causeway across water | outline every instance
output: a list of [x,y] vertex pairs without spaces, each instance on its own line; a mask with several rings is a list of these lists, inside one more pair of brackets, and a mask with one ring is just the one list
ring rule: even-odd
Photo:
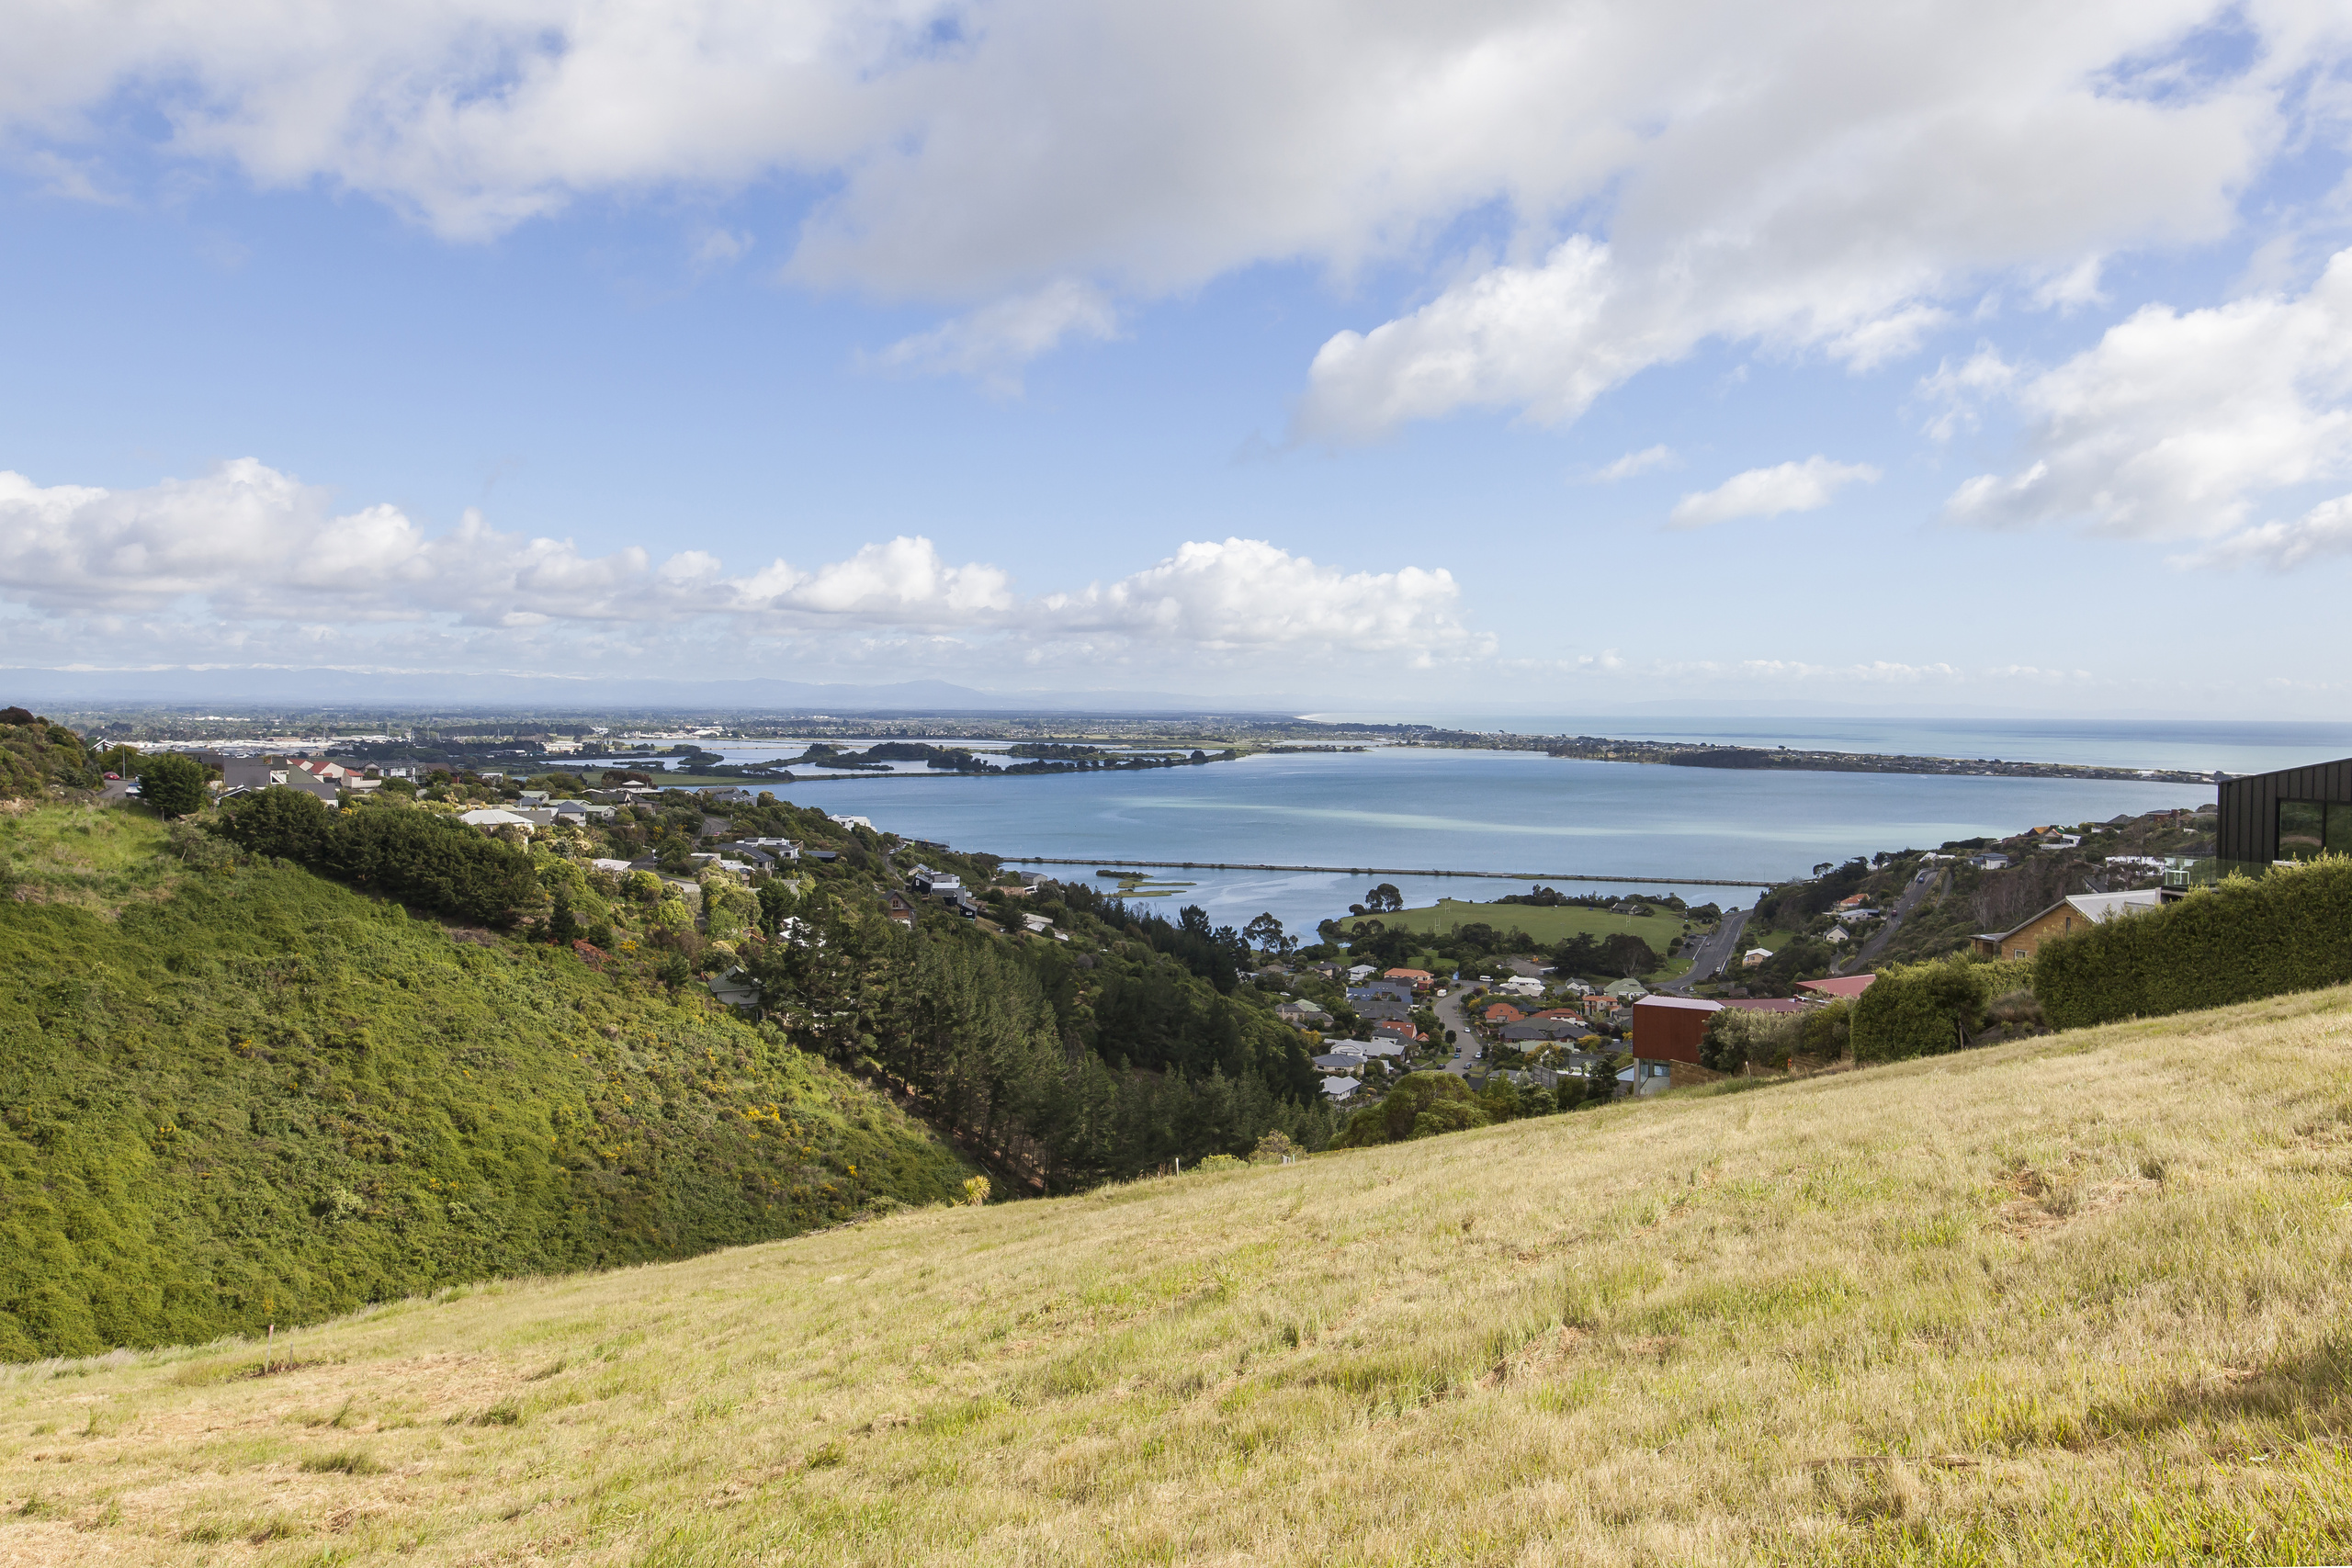
[[1218,870],[1315,873],[1362,875],[1453,876],[1537,883],[1558,882],[1729,886],[1768,888],[1774,885],[1768,880],[1453,870],[1443,869],[1237,863],[1030,856],[1002,856],[1002,864],[1090,865],[1105,868]]

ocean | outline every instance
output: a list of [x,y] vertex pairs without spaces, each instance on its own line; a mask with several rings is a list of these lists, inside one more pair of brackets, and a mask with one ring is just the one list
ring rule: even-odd
[[[1032,868],[1092,881],[1091,857],[1505,872],[1542,877],[1566,891],[1679,891],[1688,901],[1744,905],[1763,887],[1854,855],[2211,801],[2212,788],[2146,783],[1896,774],[1740,772],[1557,760],[1526,753],[1381,748],[1359,753],[1277,756],[1137,773],[974,778],[942,775],[802,781],[779,792],[797,804],[871,818],[878,829],[1005,856],[1065,855],[1091,863]],[[1295,933],[1340,913],[1376,880],[1391,882],[1416,906],[1444,897],[1484,899],[1523,888],[1491,879],[1169,870],[1156,874],[1193,885],[1155,903],[1163,909],[1197,901],[1222,925],[1272,912]],[[1641,878],[1753,878],[1746,886],[1675,886]],[[1578,882],[1576,877],[1626,877],[1634,884]]]

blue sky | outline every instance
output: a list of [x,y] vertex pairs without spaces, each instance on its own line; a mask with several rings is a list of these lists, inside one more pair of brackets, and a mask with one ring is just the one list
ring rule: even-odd
[[2352,28],[2328,6],[1925,6],[1489,4],[1411,11],[1207,4],[1161,15],[1054,0],[970,6],[489,5],[377,9],[227,3],[22,9],[0,85],[0,274],[10,303],[0,455],[0,666],[257,665],[879,681],[936,676],[989,689],[1282,694],[1312,706],[1587,712],[1649,701],[2328,718],[2345,709],[2342,604],[2352,548],[2352,266],[2346,180]]

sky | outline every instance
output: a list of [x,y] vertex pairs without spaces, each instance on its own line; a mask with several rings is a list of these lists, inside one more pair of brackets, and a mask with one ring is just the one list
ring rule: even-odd
[[2352,562],[2352,17],[2340,3],[1559,0],[1139,6],[1085,0],[482,0],[389,6],[312,0],[0,0],[0,667],[150,669],[255,667],[877,682],[933,677],[988,690],[1271,695],[1317,707],[1588,713],[1630,705],[2335,719],[2352,707],[2344,630]]

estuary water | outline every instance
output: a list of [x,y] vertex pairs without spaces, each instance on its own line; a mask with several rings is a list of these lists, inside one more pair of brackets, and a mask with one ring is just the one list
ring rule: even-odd
[[[1378,749],[1358,753],[1276,756],[1136,773],[975,778],[941,775],[799,781],[780,791],[797,804],[872,819],[878,829],[1020,860],[1024,855],[1493,871],[1538,875],[1567,891],[1676,890],[1690,901],[1744,905],[1761,888],[1853,855],[2212,801],[2212,788],[2145,783],[1895,774],[1746,772],[1558,760],[1524,752]],[[1417,906],[1445,897],[1485,900],[1523,887],[1485,879],[1166,870],[1156,875],[1193,884],[1164,902],[1200,902],[1221,925],[1271,911],[1295,933],[1344,911],[1375,879],[1392,882]],[[1577,877],[1756,879],[1746,888],[1579,882]],[[1034,867],[1068,879],[1094,880],[1091,864]]]

